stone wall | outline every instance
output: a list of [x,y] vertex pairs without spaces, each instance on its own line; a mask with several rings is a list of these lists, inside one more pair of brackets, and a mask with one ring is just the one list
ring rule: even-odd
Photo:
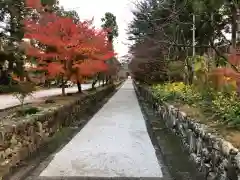
[[33,116],[16,124],[12,125],[6,125],[0,124],[0,178],[8,174],[11,168],[16,166],[23,160],[27,158],[30,154],[34,152],[57,132],[61,130],[61,128],[69,126],[74,122],[78,121],[79,117],[90,107],[98,102],[102,100],[108,95],[116,89],[116,85],[109,85],[86,95],[79,96],[79,98],[75,102],[71,102],[67,105],[59,108],[50,110],[42,115]]
[[155,112],[159,114],[161,118],[159,121],[163,121],[168,129],[173,133],[178,136],[182,143],[181,143],[184,150],[186,150],[189,155],[190,160],[194,161],[199,171],[204,174],[206,180],[240,180],[240,154],[239,150],[234,147],[230,142],[228,142],[215,133],[210,131],[206,125],[200,124],[195,122],[191,119],[183,112],[171,105],[166,103],[161,103],[153,97],[151,90],[138,84],[134,81],[135,92],[136,90],[137,95],[141,97],[151,105]]

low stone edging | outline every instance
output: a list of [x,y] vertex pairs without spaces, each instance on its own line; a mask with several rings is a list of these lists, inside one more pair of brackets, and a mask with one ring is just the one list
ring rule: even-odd
[[134,87],[137,95],[143,98],[154,108],[155,112],[159,114],[165,122],[166,127],[169,129],[179,137],[182,143],[183,147],[189,154],[190,159],[195,162],[196,166],[200,172],[204,173],[206,180],[240,180],[240,151],[236,148],[229,142],[225,140],[215,133],[212,133],[209,128],[205,125],[197,123],[192,120],[183,112],[171,105],[166,103],[159,103],[158,100],[153,97],[153,94],[150,89],[148,89],[134,82]]
[[7,174],[8,174],[12,167],[17,166],[20,162],[28,157],[32,153],[36,152],[38,148],[46,142],[57,132],[61,130],[61,128],[70,126],[74,122],[76,122],[83,113],[92,105],[104,99],[108,95],[115,90],[119,84],[111,85],[102,88],[92,93],[86,95],[82,95],[79,99],[73,102],[69,102],[69,104],[59,108],[50,110],[45,114],[33,116],[26,121],[22,121],[16,124],[11,125],[4,125],[0,124],[0,180]]

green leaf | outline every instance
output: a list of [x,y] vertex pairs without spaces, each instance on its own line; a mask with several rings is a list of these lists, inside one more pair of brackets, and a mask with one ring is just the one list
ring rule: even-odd
[[199,71],[202,67],[202,63],[200,62],[196,62],[194,65],[194,71]]

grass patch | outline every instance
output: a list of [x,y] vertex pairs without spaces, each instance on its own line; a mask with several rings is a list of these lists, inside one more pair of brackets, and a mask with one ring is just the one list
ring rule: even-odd
[[18,109],[16,112],[16,116],[22,116],[35,114],[40,111],[37,107],[27,107],[29,108]]

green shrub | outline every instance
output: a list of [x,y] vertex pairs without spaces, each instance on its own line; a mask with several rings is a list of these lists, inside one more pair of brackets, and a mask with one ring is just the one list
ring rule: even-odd
[[0,93],[4,94],[7,93],[14,93],[15,91],[12,85],[0,85]]
[[239,126],[240,124],[240,104],[238,95],[235,92],[228,96],[227,97],[225,93],[219,92],[215,95],[213,102],[212,100],[212,109],[217,116],[222,118],[221,119],[225,122],[231,126]]
[[189,104],[192,104],[202,99],[200,92],[199,94],[194,87],[195,86],[185,85],[184,83],[180,82],[176,83],[168,83],[164,84],[156,85],[152,87],[155,98],[156,97],[162,101],[182,101]]
[[181,82],[176,83],[170,83],[154,85],[152,88],[153,92],[153,95],[161,101],[174,102],[182,102],[183,104],[187,104],[191,106],[199,106],[203,113],[206,112],[210,112],[214,116],[222,120],[222,121],[230,126],[240,126],[240,103],[238,95],[234,91],[230,92],[228,91],[216,92],[213,88],[209,87],[202,88],[200,89],[193,85],[186,85]]
[[183,90],[185,87],[186,86],[182,83],[165,83],[167,84],[163,84],[155,85],[152,87],[155,98],[156,97],[161,101],[169,101],[178,100],[183,98]]
[[17,111],[16,115],[19,116],[23,116],[28,115],[35,114],[40,111],[39,110],[37,107],[28,107],[26,108],[21,108],[21,109]]
[[21,105],[22,107],[25,101],[26,97],[32,95],[33,91],[35,91],[35,87],[32,83],[28,82],[19,82],[18,84],[13,86],[14,92],[14,94],[13,94],[19,101]]
[[45,99],[45,104],[52,104],[56,102],[57,101],[55,101],[51,99],[47,99],[46,101]]

